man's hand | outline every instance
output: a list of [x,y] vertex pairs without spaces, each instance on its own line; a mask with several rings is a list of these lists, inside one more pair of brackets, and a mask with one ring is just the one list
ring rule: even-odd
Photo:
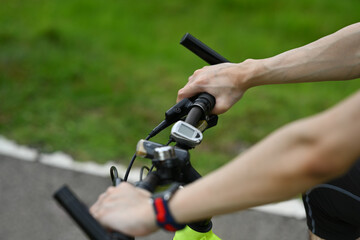
[[241,98],[244,93],[248,88],[247,81],[252,74],[255,60],[248,60],[239,64],[229,63],[224,63],[210,66],[206,66],[201,69],[195,71],[193,75],[189,77],[189,80],[185,87],[179,90],[177,101],[194,96],[195,95],[202,92],[206,92],[212,95],[216,98],[216,104],[212,112],[214,114],[220,114],[225,112]]
[[97,201],[90,209],[91,214],[105,227],[131,236],[138,236],[150,234],[158,229],[155,219],[155,215],[152,204],[150,200],[150,193],[144,190],[135,187],[128,183],[124,182],[116,187],[109,187],[107,191],[99,196]]

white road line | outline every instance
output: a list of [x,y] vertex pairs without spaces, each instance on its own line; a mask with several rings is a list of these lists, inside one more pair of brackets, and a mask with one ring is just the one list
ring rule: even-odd
[[[40,153],[35,149],[25,146],[18,145],[17,143],[2,136],[0,136],[0,154],[7,156],[13,157],[18,159],[32,162],[39,161],[40,163],[60,168],[86,173],[98,176],[106,177],[110,177],[110,166],[116,166],[119,174],[119,176],[124,176],[126,171],[126,167],[122,165],[110,161],[103,165],[92,162],[80,162],[76,161],[69,155],[65,153],[61,152],[57,152],[49,154]],[[139,180],[140,169],[136,168],[133,168],[128,178],[131,183]]]
[[[124,176],[126,171],[127,167],[124,166],[111,161],[104,164],[100,164],[92,162],[82,162],[74,161],[72,157],[62,152],[57,152],[50,154],[40,154],[39,158],[39,162],[48,165],[65,169],[76,171],[98,176],[105,177],[110,177],[110,167],[115,166],[118,171],[120,177]],[[140,169],[136,168],[133,168],[130,173],[128,180],[131,182],[135,182],[139,180]]]
[[[16,143],[0,135],[0,154],[27,161],[32,161],[34,162],[38,160],[40,163],[64,169],[66,169],[104,177],[109,177],[109,170],[111,166],[116,166],[120,176],[124,176],[126,169],[126,167],[110,161],[105,164],[99,164],[91,162],[80,162],[76,161],[69,155],[62,152],[57,152],[50,154],[39,153],[36,149],[34,149],[16,144]],[[252,208],[253,210],[265,212],[272,214],[284,216],[299,219],[305,219],[305,214],[304,207],[300,199],[294,199],[278,203],[270,204]],[[134,182],[138,180],[140,171],[138,168],[133,168],[129,177],[129,182]]]
[[28,147],[18,145],[13,141],[9,140],[2,136],[0,136],[0,154],[17,158],[22,160],[31,161],[35,161],[37,157],[38,153],[37,151]]

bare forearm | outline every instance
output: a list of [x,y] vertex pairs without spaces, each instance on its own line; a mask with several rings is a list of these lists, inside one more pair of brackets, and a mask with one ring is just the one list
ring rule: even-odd
[[180,222],[187,222],[215,215],[222,214],[272,202],[288,199],[300,193],[317,184],[338,176],[346,171],[360,154],[358,143],[360,139],[360,112],[358,108],[360,104],[360,91],[350,98],[332,109],[314,117],[302,120],[289,125],[279,130],[242,155],[224,167],[218,170],[178,192],[170,202],[170,206],[176,219]]
[[[176,219],[181,222],[191,221],[220,214],[236,211],[271,202],[287,199],[299,193],[311,185],[306,176],[297,172],[302,159],[293,159],[296,155],[304,157],[303,154],[309,150],[307,146],[297,149],[293,149],[292,145],[296,144],[297,140],[292,140],[290,135],[285,131],[281,131],[276,133],[265,140],[225,166],[182,190],[176,195],[170,203],[172,208]],[[286,143],[278,147],[272,143],[282,141]],[[178,212],[177,209],[183,209]],[[192,219],[195,217],[199,219]]]
[[356,23],[318,40],[302,47],[288,51],[270,58],[259,60],[254,60],[258,66],[258,70],[251,78],[248,83],[250,87],[268,84],[290,83],[303,82],[323,81],[340,80],[346,80],[360,77],[360,23]]
[[262,59],[249,59],[240,63],[225,63],[205,67],[194,72],[185,87],[179,90],[177,102],[184,98],[191,97],[201,92],[208,92],[216,98],[216,104],[213,110],[213,114],[220,114],[225,112],[240,99],[249,88],[261,85],[274,84],[324,81],[343,80],[354,79],[360,77],[360,23],[356,23],[318,40],[302,47],[288,51],[270,58]]

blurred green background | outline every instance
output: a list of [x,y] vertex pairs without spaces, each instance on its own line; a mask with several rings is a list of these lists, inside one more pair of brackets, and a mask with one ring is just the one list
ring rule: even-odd
[[[145,137],[150,130],[163,119],[165,111],[174,104],[178,89],[182,87],[193,71],[207,64],[179,44],[181,37],[188,31],[233,62],[239,62],[249,58],[266,58],[306,44],[350,24],[359,21],[360,0],[341,1],[337,0],[241,0],[172,1],[72,0],[14,0],[1,2],[0,13],[0,134],[16,141],[39,149],[44,152],[64,151],[72,155],[76,160],[104,162],[112,160],[127,164],[134,151],[138,140]],[[221,116],[217,127],[207,132],[203,144],[192,152],[192,162],[203,174],[218,167],[277,128],[289,122],[324,110],[360,87],[360,81],[264,86],[249,90],[238,104],[226,114]],[[170,131],[166,131],[153,140],[163,142],[167,140]]]

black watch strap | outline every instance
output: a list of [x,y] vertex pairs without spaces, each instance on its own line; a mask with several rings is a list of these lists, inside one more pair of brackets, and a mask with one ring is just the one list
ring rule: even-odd
[[177,223],[173,217],[169,209],[168,204],[169,201],[173,195],[179,188],[181,186],[179,183],[175,183],[170,186],[167,190],[161,193],[153,195],[152,200],[153,198],[153,205],[156,217],[156,219],[158,226],[166,230],[171,231],[175,231],[183,229],[186,225]]

